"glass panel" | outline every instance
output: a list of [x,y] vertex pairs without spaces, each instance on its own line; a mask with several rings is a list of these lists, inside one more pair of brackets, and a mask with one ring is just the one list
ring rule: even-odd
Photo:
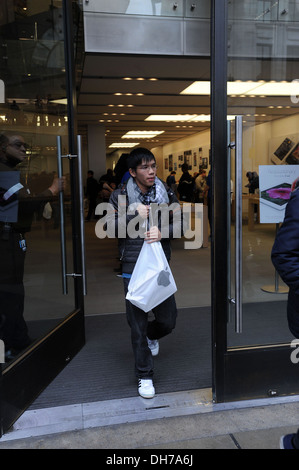
[[112,2],[109,0],[91,0],[86,4],[84,4],[84,11],[87,12],[87,11],[101,13],[125,14],[132,15],[166,16],[183,16],[184,1],[182,0],[173,1],[165,0],[115,0]]
[[[243,333],[235,334],[234,313],[233,306],[228,327],[228,345],[232,347],[270,344],[289,343],[293,338],[288,328],[286,311],[287,295],[287,288],[277,275],[271,261],[271,251],[279,224],[283,219],[285,201],[267,193],[269,189],[288,185],[294,174],[299,174],[299,167],[295,167],[293,174],[290,165],[298,162],[287,153],[299,141],[298,124],[298,106],[295,102],[292,81],[299,76],[298,63],[298,49],[294,49],[294,38],[298,47],[298,37],[299,25],[293,21],[281,23],[281,15],[274,14],[261,24],[260,12],[266,9],[282,11],[282,2],[242,1],[230,1],[229,10],[228,108],[227,115],[243,115],[243,136],[242,201],[243,205],[242,220],[243,236],[242,240],[243,252],[242,261]],[[235,194],[232,203],[232,297],[234,297],[235,199]],[[235,184],[235,150],[231,151],[231,178]],[[233,123],[231,141],[236,141]]]
[[[0,245],[2,265],[2,274],[0,286],[0,310],[3,322],[1,332],[8,354],[6,365],[14,356],[26,346],[44,335],[62,318],[73,309],[74,301],[72,281],[69,281],[69,296],[63,295],[62,290],[59,201],[57,190],[57,159],[56,136],[61,134],[63,143],[63,153],[67,152],[67,140],[68,127],[66,113],[66,92],[62,16],[62,1],[48,1],[39,2],[1,2],[1,77],[6,96],[0,103],[1,164],[0,173],[2,191],[0,225],[1,230]],[[65,193],[66,234],[68,260],[72,260],[70,189],[68,161],[64,161],[64,172],[66,180]],[[6,199],[2,194],[20,181],[23,186]],[[72,273],[72,266],[67,267]]]

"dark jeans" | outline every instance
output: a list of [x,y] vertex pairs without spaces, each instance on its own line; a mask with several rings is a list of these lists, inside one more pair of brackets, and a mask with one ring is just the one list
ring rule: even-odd
[[27,326],[23,317],[24,303],[24,288],[22,284],[18,285],[12,285],[8,286],[0,285],[0,338],[4,341],[6,350],[14,349],[19,350],[26,348],[30,343]]
[[[146,336],[150,339],[159,339],[170,333],[175,327],[177,314],[177,310],[174,295],[173,295],[152,310],[155,318],[153,321],[148,322],[148,314],[131,303],[130,301],[126,300],[126,308],[127,320],[131,330],[131,338],[135,362],[135,373],[138,378],[153,378],[153,358],[150,350],[148,347]],[[126,295],[128,289],[129,279],[123,278],[125,294]]]
[[24,293],[23,278],[25,258],[25,254],[19,246],[20,234],[13,231],[10,232],[7,240],[2,238],[2,233],[0,229],[0,257],[1,261],[0,280],[0,338],[4,341],[6,350],[13,348],[17,350],[27,347],[30,341],[27,332],[27,326],[23,317],[24,303]]

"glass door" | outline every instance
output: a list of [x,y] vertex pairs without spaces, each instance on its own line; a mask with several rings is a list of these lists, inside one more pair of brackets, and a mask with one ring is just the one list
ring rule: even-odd
[[68,30],[71,26],[71,2],[49,1],[41,2],[17,2],[5,1],[1,3],[1,83],[3,91],[0,106],[0,137],[1,141],[0,170],[1,199],[0,206],[0,245],[1,259],[0,298],[2,367],[0,385],[0,414],[1,424],[0,435],[6,431],[20,415],[72,358],[84,343],[82,260],[81,256],[82,236],[80,229],[80,203],[83,199],[80,190],[80,166],[77,161],[81,151],[74,136],[75,127],[69,127],[73,112],[69,98],[71,94],[69,78],[72,74],[71,66],[65,62],[65,43],[69,43]]
[[299,174],[296,156],[296,148],[298,144],[298,108],[293,99],[294,81],[298,74],[295,50],[292,45],[292,32],[298,30],[297,6],[284,9],[286,2],[245,1],[230,1],[226,11],[228,27],[226,33],[228,52],[226,71],[227,77],[227,172],[222,183],[226,188],[226,207],[227,219],[223,230],[227,231],[226,243],[230,249],[227,264],[228,268],[226,324],[218,333],[223,355],[221,366],[223,370],[216,378],[217,401],[224,401],[293,394],[298,392],[297,368],[291,359],[293,337],[288,328],[287,315],[287,301],[288,289],[276,273],[271,261],[271,252],[275,237],[283,218],[292,183]]

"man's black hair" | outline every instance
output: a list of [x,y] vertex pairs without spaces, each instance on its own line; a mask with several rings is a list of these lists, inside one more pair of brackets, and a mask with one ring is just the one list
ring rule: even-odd
[[141,164],[142,162],[146,162],[147,163],[153,160],[156,161],[154,156],[152,152],[149,150],[145,148],[137,147],[139,148],[134,149],[129,155],[127,162],[128,168],[130,169],[136,170],[137,166]]

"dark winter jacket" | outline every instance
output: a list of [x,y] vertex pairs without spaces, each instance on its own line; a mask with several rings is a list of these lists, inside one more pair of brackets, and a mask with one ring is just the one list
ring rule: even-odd
[[299,338],[299,188],[293,192],[287,206],[284,221],[277,234],[271,254],[272,261],[278,273],[282,279],[290,288],[288,299],[288,318],[290,330],[296,338]]
[[[118,189],[113,192],[110,198],[109,203],[114,207],[115,211],[112,216],[114,219],[116,231],[116,235],[118,238],[120,255],[122,263],[122,269],[124,273],[132,274],[136,262],[144,241],[144,238],[138,236],[137,238],[130,238],[127,232],[125,238],[120,237],[121,233],[121,229],[127,228],[130,221],[136,217],[137,212],[131,215],[127,214],[128,202],[126,187],[126,184],[120,189]],[[179,229],[181,237],[183,233],[183,221],[181,211],[179,207],[179,202],[173,191],[164,184],[169,198],[169,205],[176,203],[176,207],[180,214],[176,214],[174,218],[171,210],[169,213],[169,237],[160,239],[162,246],[167,259],[169,262],[171,255],[170,239],[173,238],[174,232],[174,220],[176,224],[179,219],[180,228]],[[126,207],[118,207],[118,195],[126,196]],[[125,212],[125,217],[120,217],[119,210],[124,214]]]

